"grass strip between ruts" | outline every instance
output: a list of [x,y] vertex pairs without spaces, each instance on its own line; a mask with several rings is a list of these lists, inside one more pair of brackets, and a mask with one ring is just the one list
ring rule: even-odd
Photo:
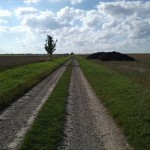
[[60,57],[62,58],[58,58],[52,61],[29,64],[17,67],[0,72],[0,110],[2,110],[8,106],[15,100],[29,90],[44,78],[54,71],[55,70],[62,64],[70,58],[71,57]]
[[109,112],[123,130],[128,139],[129,143],[137,150],[150,150],[150,89],[146,88],[140,84],[134,82],[125,76],[110,69],[101,65],[81,57],[78,57],[79,63],[84,73],[99,99],[103,101]]
[[64,129],[65,117],[66,111],[66,107],[68,95],[68,92],[72,68],[71,66],[68,66],[66,70],[58,82],[56,86],[51,94],[49,98],[43,106],[40,111],[31,128],[25,137],[24,141],[20,149],[21,150],[56,150],[60,144],[62,140],[64,133],[63,134]]

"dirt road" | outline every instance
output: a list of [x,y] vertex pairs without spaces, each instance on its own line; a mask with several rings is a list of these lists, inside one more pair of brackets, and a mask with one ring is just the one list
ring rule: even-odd
[[106,110],[102,103],[100,101],[96,96],[85,78],[76,60],[74,58],[74,64],[71,81],[70,88],[70,95],[68,99],[67,112],[66,124],[65,129],[65,134],[66,136],[62,145],[59,149],[60,150],[127,150],[131,149],[125,139],[123,135],[119,129],[113,121],[108,115]]
[[[64,141],[58,149],[67,150],[131,150],[122,133],[110,117],[108,116],[107,111],[101,102],[96,96],[93,91],[83,74],[75,58],[73,61],[73,69],[69,91],[69,95],[67,107],[67,112],[65,128],[65,134]],[[28,93],[13,104],[0,115],[0,150],[13,150],[17,148],[22,141],[25,134],[33,122],[35,117],[36,117],[37,113],[52,91],[54,87],[64,71],[67,66],[63,66],[52,74],[36,86]]]
[[[16,149],[21,142],[22,142],[24,134],[25,134],[33,122],[34,118],[36,117],[37,113],[40,109],[51,93],[59,79],[63,73],[66,68],[66,66],[62,66],[54,72],[40,83],[22,97],[19,99],[14,103],[0,115],[0,150],[11,150]],[[67,65],[69,63],[68,61]]]

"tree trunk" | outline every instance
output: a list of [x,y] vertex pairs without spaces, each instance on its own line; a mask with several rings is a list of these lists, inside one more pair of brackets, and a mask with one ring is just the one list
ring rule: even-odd
[[52,54],[50,54],[50,61],[52,61]]

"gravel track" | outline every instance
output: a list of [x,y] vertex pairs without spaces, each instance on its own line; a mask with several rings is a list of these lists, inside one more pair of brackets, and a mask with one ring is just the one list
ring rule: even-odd
[[71,62],[69,61],[63,66],[62,66],[41,82],[27,93],[22,97],[15,102],[8,108],[0,114],[0,150],[12,150],[17,149],[17,148],[21,143],[25,134],[29,128],[32,124],[38,112],[51,93],[59,79],[65,70],[67,65]]
[[108,116],[106,108],[105,108],[101,102],[96,96],[92,90],[92,89],[84,76],[75,58],[74,60],[74,65],[71,80],[69,92],[70,92],[70,95],[68,99],[67,112],[66,122],[65,129],[65,133],[64,142],[63,142],[61,147],[57,148],[60,150],[129,150],[131,149],[129,145],[126,141],[122,133],[111,118]]

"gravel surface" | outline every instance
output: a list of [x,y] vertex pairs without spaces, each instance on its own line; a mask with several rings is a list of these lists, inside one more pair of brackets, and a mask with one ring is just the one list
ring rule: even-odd
[[126,141],[122,133],[111,118],[108,116],[106,108],[105,108],[101,102],[96,96],[92,90],[92,89],[80,69],[79,65],[76,60],[74,60],[74,64],[71,81],[70,87],[69,92],[70,90],[70,95],[68,99],[67,112],[66,122],[65,129],[65,133],[64,142],[63,142],[61,147],[57,148],[60,150],[129,150],[131,149],[127,142]]
[[45,79],[27,93],[22,97],[19,99],[3,112],[0,115],[0,150],[10,150],[17,149],[17,148],[21,143],[25,134],[33,122],[37,114],[37,113],[40,109],[51,93],[59,79],[65,70],[68,63],[70,62],[68,62],[63,66],[62,66]]

